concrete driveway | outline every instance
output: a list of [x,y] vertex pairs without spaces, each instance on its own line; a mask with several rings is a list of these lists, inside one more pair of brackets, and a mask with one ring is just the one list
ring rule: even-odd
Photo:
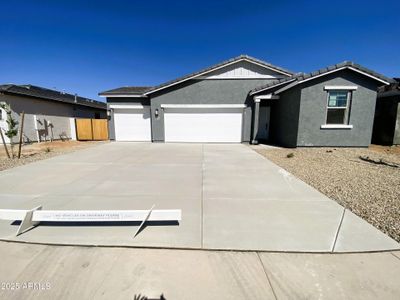
[[0,173],[0,208],[18,208],[29,209],[41,204],[46,209],[149,209],[154,203],[157,209],[182,209],[182,220],[179,225],[148,225],[136,238],[132,238],[138,224],[119,224],[109,225],[93,223],[89,225],[60,223],[54,224],[45,223],[18,237],[13,236],[18,226],[7,221],[0,221],[0,239],[62,244],[114,245],[154,247],[224,249],[272,251],[333,252],[371,251],[399,249],[399,244],[353,214],[244,145],[128,143],[109,143],[5,171]]

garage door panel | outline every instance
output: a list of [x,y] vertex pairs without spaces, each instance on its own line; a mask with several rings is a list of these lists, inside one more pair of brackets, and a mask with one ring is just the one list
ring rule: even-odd
[[204,142],[227,143],[234,143],[241,142],[242,136],[242,111],[238,112],[192,112],[194,111],[187,112],[183,111],[178,113],[175,109],[173,112],[166,112],[164,116],[165,136],[165,142]]
[[150,108],[146,107],[143,109],[115,109],[114,112],[115,139],[118,141],[151,141],[151,121]]

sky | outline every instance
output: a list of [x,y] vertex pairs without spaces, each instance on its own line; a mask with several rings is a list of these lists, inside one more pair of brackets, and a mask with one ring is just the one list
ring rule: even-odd
[[3,1],[0,19],[0,83],[32,84],[80,95],[99,100],[98,92],[123,86],[153,86],[199,70],[241,54],[249,55],[295,72],[309,72],[346,60],[350,60],[390,77],[400,77],[400,1],[341,1],[265,1],[239,0],[133,1],[77,1],[73,0],[29,1]]

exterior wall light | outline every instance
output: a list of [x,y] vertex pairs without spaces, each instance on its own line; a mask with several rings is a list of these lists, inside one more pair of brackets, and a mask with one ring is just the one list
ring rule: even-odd
[[110,110],[107,110],[107,119],[110,120],[111,120],[112,114],[112,109],[108,109]]
[[155,118],[158,119],[159,117],[159,109],[155,109],[154,115],[155,113]]

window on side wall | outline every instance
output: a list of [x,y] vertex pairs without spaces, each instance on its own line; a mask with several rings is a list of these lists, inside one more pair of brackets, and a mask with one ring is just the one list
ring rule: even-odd
[[328,125],[330,124],[345,125],[349,124],[349,113],[350,109],[351,93],[350,91],[345,91],[333,90],[328,92],[327,114],[326,115],[326,124]]

